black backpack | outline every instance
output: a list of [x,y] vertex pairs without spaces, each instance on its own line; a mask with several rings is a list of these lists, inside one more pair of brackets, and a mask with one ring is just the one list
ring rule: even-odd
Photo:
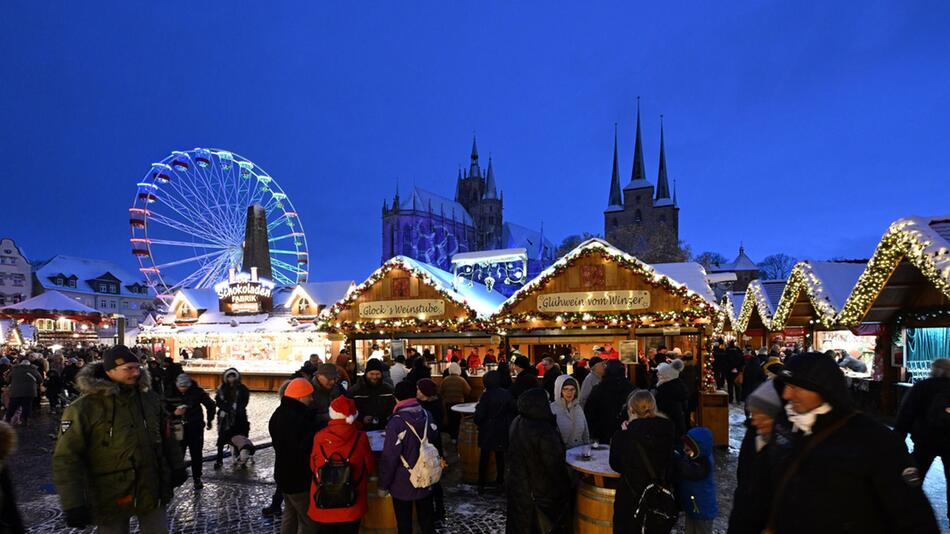
[[328,509],[347,508],[354,505],[357,500],[357,492],[359,481],[353,480],[353,474],[350,459],[361,438],[358,434],[349,453],[345,458],[338,452],[334,452],[328,458],[321,444],[320,450],[326,463],[317,470],[317,476],[314,477],[316,488],[314,496],[314,503],[318,509]]
[[[672,489],[661,479],[657,475],[645,451],[640,443],[635,441],[636,446],[649,474],[651,481],[644,489],[637,503],[634,515],[635,524],[639,525],[643,534],[669,534],[676,523],[679,511]],[[624,476],[624,481],[632,491],[631,487]]]

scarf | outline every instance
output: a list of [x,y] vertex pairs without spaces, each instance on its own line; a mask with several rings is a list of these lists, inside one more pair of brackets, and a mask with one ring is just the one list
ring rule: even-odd
[[801,414],[794,411],[791,403],[787,403],[785,409],[789,420],[793,425],[794,429],[802,432],[807,436],[811,434],[814,425],[818,416],[831,412],[832,408],[830,404],[824,403],[811,411]]

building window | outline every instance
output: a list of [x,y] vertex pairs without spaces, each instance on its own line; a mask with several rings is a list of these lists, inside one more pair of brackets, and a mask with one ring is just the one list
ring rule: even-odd
[[6,256],[0,256],[0,265],[15,265],[16,261],[14,257]]
[[641,210],[637,209],[634,216],[634,222],[639,225],[642,221],[642,217]]
[[21,275],[14,275],[13,280],[13,286],[16,287],[23,287],[24,277]]
[[61,277],[57,277],[54,282],[57,286],[62,286],[63,284],[63,278]]
[[297,313],[302,315],[306,315],[309,310],[309,303],[308,299],[304,298],[300,298],[297,303]]
[[[69,279],[66,286],[74,288],[76,287],[76,280],[74,279]],[[60,284],[61,286],[61,281]]]

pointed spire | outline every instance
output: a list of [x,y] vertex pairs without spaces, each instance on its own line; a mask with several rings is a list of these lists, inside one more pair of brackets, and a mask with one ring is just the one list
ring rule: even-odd
[[618,155],[618,140],[617,125],[615,122],[615,133],[613,159],[612,175],[611,179],[608,204],[608,208],[618,207],[622,207],[623,204],[620,187]]
[[540,228],[539,242],[538,255],[538,259],[543,260],[544,258],[544,227],[543,220],[542,218]]
[[393,200],[393,208],[397,210],[400,206],[399,191],[399,181],[397,177],[396,183],[396,187],[395,194]]
[[494,175],[493,168],[492,159],[489,155],[489,161],[487,171],[486,185],[485,188],[484,199],[497,199],[497,192]]
[[642,143],[640,113],[640,98],[638,95],[637,100],[637,115],[634,158],[631,176],[631,182],[626,188],[646,183],[646,178],[644,161]]
[[656,189],[656,202],[665,199],[670,199],[670,192],[668,180],[665,153],[664,131],[663,120],[663,116],[660,114],[660,125],[661,131],[660,148],[659,165]]
[[474,133],[473,135],[473,141],[471,154],[470,159],[471,160],[468,175],[474,177],[476,176],[480,178],[481,174],[478,162],[477,142]]
[[462,171],[461,166],[459,166],[457,179],[455,192],[455,196],[454,201],[459,202],[460,201],[461,187],[462,175]]

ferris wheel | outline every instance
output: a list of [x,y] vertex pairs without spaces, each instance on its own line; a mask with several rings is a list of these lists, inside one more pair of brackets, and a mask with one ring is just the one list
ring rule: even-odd
[[131,245],[147,283],[166,302],[180,288],[208,288],[227,277],[229,267],[241,267],[247,210],[253,204],[262,205],[266,213],[269,247],[274,282],[281,285],[292,285],[306,281],[309,259],[305,233],[293,204],[274,179],[254,163],[234,153],[217,149],[196,148],[189,151],[177,151],[152,166],[144,178],[137,183],[137,191],[130,209]]

